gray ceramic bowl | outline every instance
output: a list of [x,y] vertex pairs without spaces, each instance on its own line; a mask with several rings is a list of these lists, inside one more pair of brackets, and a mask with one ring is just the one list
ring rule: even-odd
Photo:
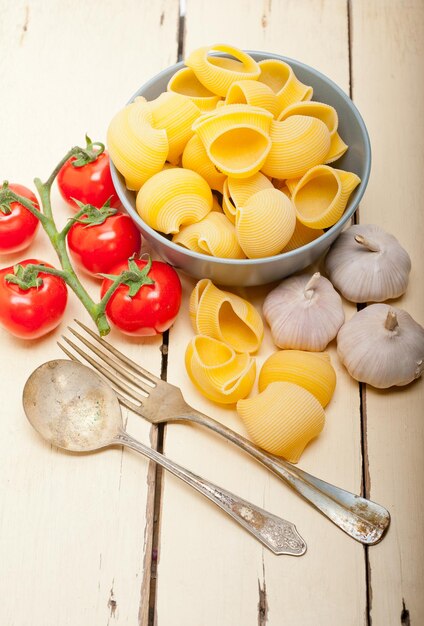
[[[127,189],[123,178],[111,164],[112,176],[117,192],[125,209],[132,218],[144,236],[163,259],[188,274],[197,278],[207,277],[221,285],[248,286],[268,283],[285,277],[306,267],[323,255],[353,215],[363,195],[369,179],[371,160],[370,142],[366,128],[361,116],[350,98],[331,80],[316,70],[295,60],[264,52],[248,51],[257,61],[270,58],[277,58],[289,63],[298,78],[304,83],[313,86],[314,92],[313,99],[330,104],[337,110],[339,118],[339,133],[349,148],[343,157],[336,162],[336,167],[354,172],[361,178],[361,183],[351,195],[346,209],[341,219],[316,240],[298,249],[286,253],[259,259],[221,259],[190,251],[170,241],[147,225],[136,212],[135,203],[136,194]],[[132,97],[143,96],[148,100],[152,100],[165,90],[170,77],[185,64],[181,62],[162,71],[142,86]]]

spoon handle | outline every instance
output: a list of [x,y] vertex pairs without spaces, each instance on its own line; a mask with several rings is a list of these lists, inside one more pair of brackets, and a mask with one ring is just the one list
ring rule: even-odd
[[284,554],[298,556],[303,555],[306,550],[306,544],[292,523],[278,517],[227,491],[200,477],[172,461],[158,452],[137,441],[123,430],[114,440],[113,443],[127,446],[154,461],[185,482],[216,504],[275,554]]

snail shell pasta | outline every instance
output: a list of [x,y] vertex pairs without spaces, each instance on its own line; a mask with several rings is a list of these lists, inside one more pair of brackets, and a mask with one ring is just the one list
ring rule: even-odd
[[166,92],[161,94],[158,98],[148,103],[149,109],[151,110],[153,118],[153,124],[155,128],[166,130],[169,144],[169,151],[167,159],[171,164],[178,164],[180,158],[187,142],[193,135],[192,126],[196,119],[200,117],[201,113],[198,107],[188,98],[182,95],[175,93]]
[[261,393],[271,382],[280,381],[292,382],[306,389],[315,396],[323,407],[329,403],[333,395],[336,384],[336,373],[331,364],[329,353],[323,352],[311,352],[295,350],[283,350],[273,353],[264,363],[259,374],[258,387]]
[[209,111],[215,108],[220,98],[220,97],[208,90],[197,78],[194,72],[191,68],[185,67],[175,73],[171,78],[167,86],[167,91],[180,94],[187,97],[202,111]]
[[204,396],[213,401],[224,404],[233,404],[250,393],[254,383],[256,374],[255,360],[246,353],[237,354],[234,349],[222,342],[207,336],[197,335],[191,340],[186,349],[185,362],[187,372],[191,380]]
[[169,144],[166,131],[153,128],[153,116],[144,98],[136,98],[134,102],[128,105],[117,113],[112,120],[107,131],[107,143],[110,157],[119,172],[124,176],[128,189],[137,190],[154,174],[160,171],[164,165],[169,151]]
[[226,258],[246,258],[238,242],[234,226],[223,213],[213,211],[197,223],[182,227],[179,232],[173,237],[173,241],[193,251],[217,257]]
[[223,211],[234,224],[237,211],[237,207],[241,207],[256,193],[264,189],[274,189],[270,180],[260,172],[257,173],[247,178],[238,179],[229,177],[225,180],[223,191]]
[[283,193],[273,188],[260,191],[255,194],[242,206],[237,209],[236,218],[236,232],[241,247],[248,258],[261,258],[278,254],[289,241],[293,234],[296,221],[294,206],[290,199]]
[[202,176],[213,190],[223,193],[223,187],[227,176],[218,170],[209,158],[202,142],[197,135],[193,135],[186,145],[183,152],[182,159],[182,164],[184,168],[193,170]]
[[326,125],[319,119],[312,117],[300,115],[293,115],[282,121],[273,121],[271,125],[270,134],[272,146],[262,168],[262,172],[269,176],[281,179],[295,178],[303,176],[313,166],[323,163],[330,147],[330,134]]
[[251,439],[258,445],[273,454],[281,456],[294,463],[298,461],[306,445],[322,431],[325,421],[325,416],[323,408],[314,395],[305,389],[293,383],[277,381],[269,384],[266,389],[254,397],[243,400],[237,401],[237,411],[244,423]]
[[212,193],[206,181],[197,173],[187,169],[179,168],[171,168],[154,175],[144,184],[137,195],[136,202],[137,211],[142,219],[151,227],[166,234],[174,234],[178,232],[181,226],[197,222],[203,218],[211,211],[213,202]]
[[313,229],[303,225],[297,218],[294,232],[291,238],[284,248],[282,252],[288,252],[301,247],[313,241],[324,234],[324,231],[321,229]]
[[317,272],[312,276],[305,274],[288,278],[268,294],[264,302],[263,309],[266,320],[270,326],[274,343],[281,348],[315,351],[321,352],[336,335],[344,320],[344,312],[341,298],[329,281]]
[[360,182],[360,178],[356,174],[331,168],[327,165],[318,165],[309,170],[296,184],[293,191],[292,199],[296,209],[296,216],[306,227],[323,229],[334,225],[341,217],[346,207],[350,195]]
[[394,236],[386,232],[378,225],[354,225],[343,232],[332,246],[326,258],[326,269],[330,279],[345,298],[351,301],[360,303],[369,302],[379,302],[398,297],[406,291],[411,267],[411,261],[409,255]]
[[[246,79],[258,79],[260,72],[259,66],[250,55],[235,47],[224,44],[216,44],[212,46],[201,47],[192,52],[184,63],[193,70],[200,83],[213,93],[225,97],[230,86],[235,82]],[[232,58],[210,55],[211,52],[221,52],[231,56]]]
[[279,108],[280,112],[290,105],[295,102],[312,99],[313,91],[311,86],[304,85],[295,75],[293,69],[286,63],[277,59],[267,59],[259,62],[260,73],[259,80],[269,86],[274,92],[278,98]]
[[208,279],[201,279],[196,285],[190,297],[189,310],[191,322],[195,332],[215,338],[230,345],[238,352],[245,352],[252,353],[257,351],[262,341],[264,331],[261,316],[251,303],[236,295],[219,289]]
[[243,80],[232,84],[227,93],[225,101],[226,104],[232,104],[241,103],[263,108],[267,110],[275,117],[279,109],[279,103],[276,96],[271,88],[264,83],[256,80]]
[[232,104],[219,107],[215,111],[201,116],[193,125],[193,129],[197,134],[204,145],[209,158],[220,171],[229,176],[244,178],[252,175],[260,170],[271,148],[271,140],[269,134],[271,124],[273,117],[271,113],[265,110],[245,104]]

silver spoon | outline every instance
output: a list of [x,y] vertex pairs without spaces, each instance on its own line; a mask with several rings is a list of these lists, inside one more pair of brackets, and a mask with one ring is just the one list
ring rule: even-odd
[[61,448],[77,452],[87,452],[118,444],[127,446],[154,461],[194,488],[220,507],[275,554],[302,555],[306,550],[306,544],[292,523],[275,516],[202,478],[171,461],[161,454],[137,441],[124,430],[119,402],[111,387],[91,369],[81,364],[67,360],[54,360],[43,364],[34,371],[26,382],[23,392],[23,406],[29,422],[44,439]]

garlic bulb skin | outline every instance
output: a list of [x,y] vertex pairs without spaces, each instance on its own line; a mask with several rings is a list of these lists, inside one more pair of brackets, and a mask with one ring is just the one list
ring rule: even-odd
[[321,352],[336,335],[344,320],[344,312],[340,295],[334,289],[330,281],[317,272],[311,276],[307,274],[291,277],[285,280],[266,297],[263,308],[264,315],[271,328],[273,340],[277,347]]
[[341,234],[331,247],[325,260],[327,274],[333,284],[347,300],[360,303],[371,302],[379,302],[398,297],[406,291],[411,265],[411,261],[408,254],[395,237],[376,225],[353,225]]
[[337,349],[339,357],[351,376],[355,379],[381,389],[390,387],[407,385],[415,379],[420,377],[424,369],[424,328],[419,324],[404,310],[384,304],[373,304],[356,313],[348,322],[343,325],[338,334],[337,341]]

